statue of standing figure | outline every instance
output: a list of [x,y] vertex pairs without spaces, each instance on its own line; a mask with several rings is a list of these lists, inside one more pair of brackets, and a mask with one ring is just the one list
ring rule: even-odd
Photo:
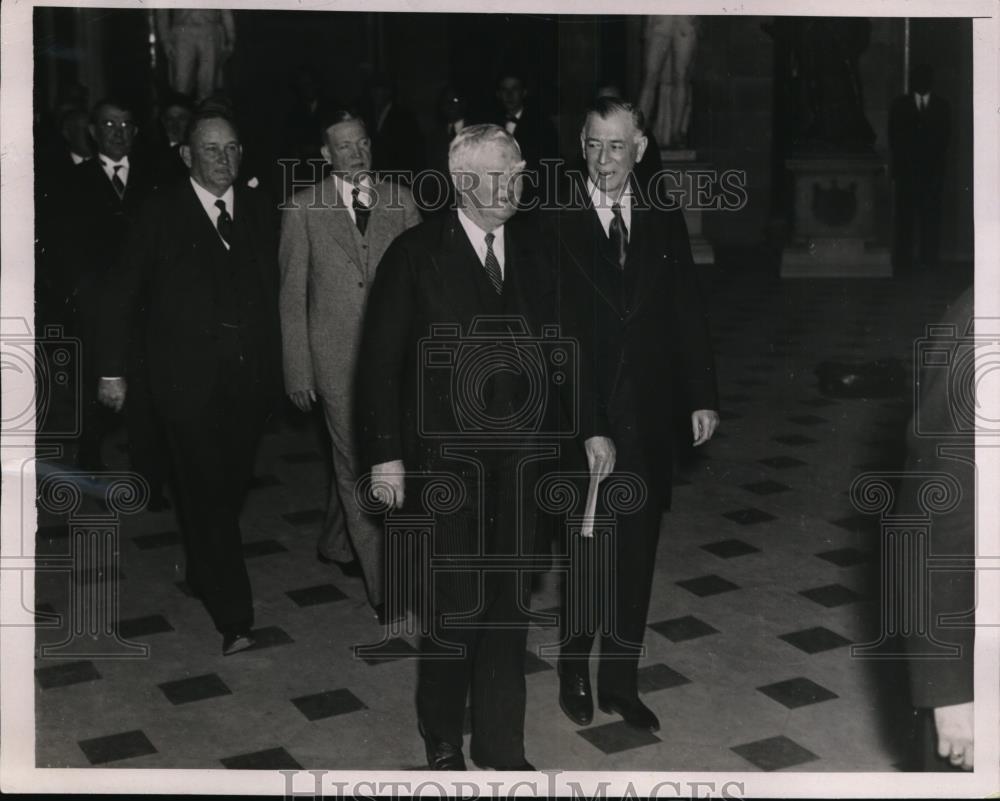
[[645,45],[643,77],[639,98],[639,104],[651,126],[655,137],[665,148],[678,149],[687,148],[691,108],[691,90],[692,70],[697,44],[699,23],[697,16],[674,15],[648,15],[645,20],[643,33]]
[[157,34],[163,46],[169,66],[169,82],[174,91],[192,97],[199,103],[211,96],[216,89],[222,88],[223,67],[235,48],[236,36],[234,14],[230,9],[173,9],[156,11]]

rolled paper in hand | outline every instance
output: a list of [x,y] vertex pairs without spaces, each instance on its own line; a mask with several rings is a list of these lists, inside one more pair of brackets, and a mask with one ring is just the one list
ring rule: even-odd
[[594,519],[596,512],[596,508],[597,494],[600,480],[592,470],[590,478],[586,501],[582,527],[580,532],[582,537],[593,537]]

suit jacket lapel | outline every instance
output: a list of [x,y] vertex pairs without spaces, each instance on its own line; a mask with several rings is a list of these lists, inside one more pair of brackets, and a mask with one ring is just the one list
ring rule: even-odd
[[[199,243],[211,251],[225,251],[225,246],[212,220],[206,212],[189,181],[185,181],[180,185],[185,201],[186,213],[190,221],[190,230]],[[236,215],[241,214],[237,202]]]
[[441,247],[437,255],[432,257],[442,288],[442,297],[447,297],[450,301],[450,306],[455,319],[461,322],[464,329],[468,330],[473,318],[483,311],[474,269],[478,267],[482,269],[479,259],[459,220],[457,211],[449,211],[442,229]]
[[[585,207],[568,210],[560,214],[560,230],[559,235],[567,252],[578,269],[592,285],[599,296],[615,311],[620,311],[620,304],[615,298],[615,293],[601,277],[598,268],[603,267],[598,260],[598,255],[594,251],[603,247],[598,235],[603,236],[603,230],[592,206],[588,203]],[[613,269],[618,269],[616,262]]]
[[625,321],[626,323],[634,317],[647,299],[651,296],[651,290],[664,274],[668,266],[665,260],[673,254],[663,254],[660,246],[661,230],[655,225],[654,212],[635,181],[632,177],[631,182],[633,198],[632,217],[632,228],[629,239],[629,257],[626,268],[638,270],[633,282],[633,293]]
[[361,276],[364,277],[362,263],[352,229],[355,224],[352,219],[340,191],[339,182],[331,175],[320,185],[321,195],[320,201],[324,209],[324,216],[328,218],[323,227],[335,245],[343,250]]

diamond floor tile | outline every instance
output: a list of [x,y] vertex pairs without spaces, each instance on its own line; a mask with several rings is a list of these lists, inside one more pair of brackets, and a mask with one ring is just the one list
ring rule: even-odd
[[832,584],[824,586],[800,591],[801,595],[827,608],[834,608],[861,600],[863,596],[847,587],[839,584]]
[[596,726],[576,731],[578,735],[597,748],[605,754],[615,754],[660,742],[660,738],[650,732],[637,730],[628,726],[622,721]]
[[741,525],[752,525],[777,520],[777,517],[761,510],[754,508],[746,508],[723,513],[723,517],[728,519]]
[[159,684],[160,689],[172,705],[177,705],[195,702],[232,694],[231,690],[217,674],[212,673]]
[[777,736],[737,746],[731,749],[756,767],[763,771],[773,771],[802,765],[817,760],[819,757],[785,736]]
[[705,597],[739,589],[739,586],[719,576],[712,574],[692,579],[676,582],[677,585],[700,597]]
[[348,596],[333,584],[323,584],[294,590],[286,591],[286,595],[299,607],[305,607],[345,600]]
[[158,753],[156,749],[142,730],[133,730],[120,733],[80,741],[78,745],[92,765],[98,765]]
[[650,623],[648,627],[671,641],[676,643],[695,639],[712,634],[719,633],[717,629],[693,616],[684,616],[684,617]]
[[730,539],[721,541],[700,546],[702,549],[719,557],[727,559],[752,553],[759,553],[759,549],[747,543],[737,539]]
[[780,635],[780,639],[809,654],[814,654],[851,644],[849,640],[824,627],[818,626],[787,634]]
[[637,674],[638,687],[639,693],[646,693],[675,687],[690,683],[690,679],[664,664],[659,663],[640,667]]
[[94,663],[88,660],[82,660],[62,663],[35,669],[35,676],[41,689],[47,690],[59,687],[66,687],[76,684],[98,680],[102,678]]
[[794,709],[838,698],[836,694],[807,678],[802,677],[792,679],[764,686],[757,688],[759,691],[790,709]]
[[301,770],[302,766],[283,748],[277,747],[249,753],[226,757],[219,760],[225,768],[236,770]]
[[335,690],[292,699],[292,702],[307,719],[312,721],[345,714],[367,708],[367,706],[348,689]]

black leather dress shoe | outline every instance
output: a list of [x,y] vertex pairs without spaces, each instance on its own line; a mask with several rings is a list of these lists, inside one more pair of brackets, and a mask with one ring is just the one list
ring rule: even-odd
[[337,566],[345,577],[356,578],[362,576],[362,571],[360,565],[356,559],[352,559],[346,562],[337,560],[327,556],[318,551],[316,557],[319,562],[329,565],[333,564]]
[[227,656],[250,648],[257,643],[249,631],[240,633],[230,634],[224,635],[223,639],[222,654]]
[[633,728],[654,732],[659,730],[660,725],[657,717],[637,696],[627,699],[608,696],[602,696],[598,693],[598,705],[602,712],[609,713],[614,712],[620,714],[627,725]]
[[429,768],[433,770],[450,770],[463,771],[467,769],[461,749],[450,743],[435,738],[426,732],[421,721],[418,725],[419,731],[425,743],[426,755]]
[[589,725],[593,718],[593,701],[590,683],[588,674],[575,669],[567,667],[560,663],[558,667],[559,681],[559,701],[562,711],[577,725]]

